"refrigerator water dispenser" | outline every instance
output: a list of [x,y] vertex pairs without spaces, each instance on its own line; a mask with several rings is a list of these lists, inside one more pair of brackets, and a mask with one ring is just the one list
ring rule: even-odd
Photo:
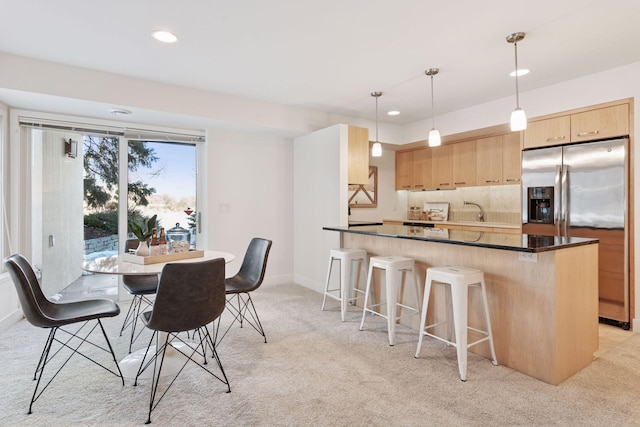
[[554,186],[549,186],[547,187],[528,187],[528,222],[532,223],[549,224],[554,224]]

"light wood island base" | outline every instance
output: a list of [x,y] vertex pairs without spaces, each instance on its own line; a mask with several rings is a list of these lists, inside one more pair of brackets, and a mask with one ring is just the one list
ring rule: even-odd
[[[423,290],[426,268],[433,266],[455,265],[484,270],[496,354],[499,363],[550,384],[557,385],[588,365],[598,347],[598,244],[594,243],[525,254],[536,259],[536,263],[519,259],[524,252],[511,250],[490,248],[342,232],[342,247],[366,249],[369,256],[400,255],[415,258],[419,279]],[[444,319],[444,292],[446,287],[434,285],[429,306],[429,320]],[[483,326],[479,294],[470,294],[469,326]],[[482,343],[469,350],[489,358],[488,344]],[[419,327],[419,318],[409,320],[408,326],[417,331]],[[402,297],[413,303],[412,291]],[[423,353],[427,350],[428,337],[423,345]],[[469,341],[475,339],[470,330]]]

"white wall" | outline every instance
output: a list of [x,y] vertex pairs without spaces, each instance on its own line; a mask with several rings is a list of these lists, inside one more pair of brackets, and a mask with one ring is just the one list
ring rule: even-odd
[[294,240],[293,265],[294,282],[323,293],[329,249],[340,247],[339,233],[321,230],[323,226],[347,225],[347,126],[338,125],[295,139],[294,145],[294,172],[293,176],[294,190],[293,225]]
[[208,129],[206,151],[207,168],[205,201],[209,217],[202,220],[206,223],[206,239],[208,248],[236,253],[236,259],[227,266],[227,275],[234,274],[239,268],[250,240],[254,237],[263,237],[273,241],[266,270],[265,283],[284,283],[292,281],[293,247],[292,227],[293,211],[293,141],[290,139],[258,134]]
[[[22,317],[18,299],[14,286],[8,274],[2,272],[3,268],[0,268],[0,332],[6,329]],[[8,107],[4,104],[0,103],[0,170],[4,171],[8,169],[8,144],[9,138],[8,115]],[[3,228],[0,232],[2,239],[0,242],[3,248],[3,256],[10,255],[11,250],[6,239],[6,230]],[[3,205],[7,191],[8,183],[4,182],[1,175],[0,177],[2,196],[0,203],[0,209],[5,209]],[[0,214],[4,216],[4,212],[0,210]]]

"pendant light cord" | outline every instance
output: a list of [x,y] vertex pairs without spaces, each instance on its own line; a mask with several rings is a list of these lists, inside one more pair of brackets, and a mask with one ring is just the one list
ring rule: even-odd
[[433,75],[432,73],[430,77],[431,79],[431,104],[432,112],[431,110],[432,118],[432,129],[435,129],[434,118],[435,113],[434,110],[434,99],[433,80]]
[[378,140],[378,100],[379,96],[377,96],[375,97],[376,101],[376,143],[380,142]]
[[518,75],[519,73],[518,64],[517,43],[518,42],[514,42],[515,56],[515,73],[516,93],[516,108],[519,109],[519,92]]

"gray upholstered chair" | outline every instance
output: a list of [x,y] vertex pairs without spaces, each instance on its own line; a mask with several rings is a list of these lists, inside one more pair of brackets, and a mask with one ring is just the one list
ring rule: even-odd
[[263,281],[265,274],[269,252],[272,244],[271,240],[260,238],[253,238],[250,243],[246,252],[240,269],[237,274],[230,278],[226,279],[225,286],[227,297],[227,311],[233,315],[233,319],[223,334],[219,334],[219,323],[214,329],[216,332],[216,343],[220,343],[231,327],[235,322],[239,322],[241,327],[246,323],[253,327],[259,333],[264,337],[264,342],[267,342],[265,333],[252,300],[250,293],[259,288]]
[[[50,332],[34,374],[34,380],[37,380],[28,413],[31,414],[33,404],[41,395],[73,355],[78,354],[117,376],[124,382],[117,360],[100,319],[117,316],[120,312],[119,305],[108,299],[97,299],[83,300],[65,303],[49,301],[43,293],[32,267],[28,260],[18,253],[8,257],[4,260],[4,264],[12,279],[16,289],[24,315],[31,324],[37,327],[48,328]],[[110,369],[80,351],[80,347],[85,343],[109,353],[115,365],[115,370]],[[59,368],[41,389],[40,385],[45,369],[56,356],[65,356],[67,351],[71,351],[66,360],[59,363]],[[108,349],[87,339],[98,326],[106,342]],[[71,329],[67,327],[77,323],[83,323],[81,327]],[[52,350],[53,342],[60,344],[60,349]],[[60,333],[65,333],[64,338],[58,338]],[[88,326],[90,321],[96,321],[92,326]]]
[[[214,322],[225,309],[225,262],[223,257],[208,261],[187,263],[170,263],[165,265],[161,274],[153,309],[142,313],[141,318],[145,325],[153,332],[134,384],[136,386],[141,373],[153,365],[153,375],[147,423],[151,423],[151,413],[167,392],[180,373],[190,361],[196,364],[227,386],[227,392],[230,392],[230,386],[219,358],[212,338],[207,328],[208,324]],[[184,360],[182,367],[171,381],[166,381],[168,387],[162,393],[158,392],[158,385],[164,360],[168,348],[181,354]],[[220,375],[215,374],[207,368],[207,348],[211,348],[213,357],[220,371]],[[194,331],[193,336],[195,343],[183,340],[178,333]]]
[[[125,317],[120,332],[121,337],[126,328],[131,327],[131,332],[129,346],[129,353],[131,353],[133,343],[143,331],[142,327],[136,335],[137,323],[140,313],[152,307],[153,301],[148,297],[156,293],[159,278],[157,274],[150,274],[146,275],[122,275],[123,287],[134,297]],[[128,239],[125,243],[125,253],[132,249],[136,248],[139,242],[137,239]]]

